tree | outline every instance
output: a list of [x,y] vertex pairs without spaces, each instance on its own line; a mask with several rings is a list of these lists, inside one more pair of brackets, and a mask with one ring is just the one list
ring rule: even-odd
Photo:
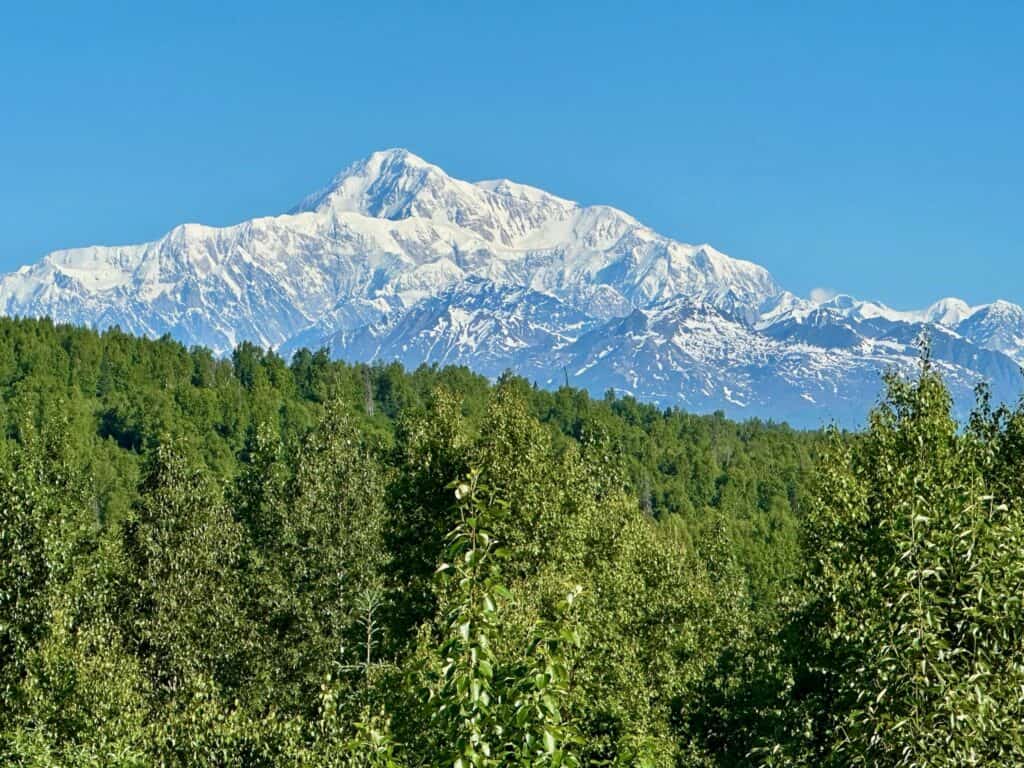
[[839,765],[948,766],[1020,764],[1024,759],[1024,557],[1024,517],[1017,498],[996,497],[989,473],[996,444],[1004,442],[999,430],[960,432],[950,413],[950,396],[925,354],[919,377],[914,382],[888,375],[886,400],[873,413],[866,434],[852,445],[835,438],[822,467],[819,494],[807,524],[812,649],[808,664],[820,667],[821,695],[815,703],[830,714],[817,735],[818,746],[802,750],[808,763]]
[[253,619],[266,622],[266,653],[278,685],[291,693],[277,704],[308,713],[324,678],[350,672],[383,645],[382,591],[372,600],[372,616],[365,602],[383,588],[383,572],[388,562],[383,543],[386,474],[341,402],[329,402],[320,426],[306,437],[292,460],[283,445],[264,427],[257,433],[248,468],[241,477],[237,505],[255,545],[249,568]]
[[[570,677],[564,647],[579,645],[579,635],[567,625],[541,623],[534,627],[528,648],[510,660],[501,659],[494,649],[502,628],[502,607],[514,598],[503,582],[500,562],[506,555],[492,534],[491,525],[507,513],[507,504],[482,484],[479,472],[471,472],[464,481],[452,485],[458,504],[460,520],[447,537],[446,561],[439,566],[438,573],[445,596],[441,619],[440,670],[431,694],[434,718],[440,737],[437,743],[455,768],[491,766],[578,766],[577,733],[566,717],[565,700]],[[561,609],[568,613],[577,594],[571,591]]]
[[22,425],[20,445],[0,444],[0,690],[3,700],[14,703],[24,674],[27,653],[46,636],[52,598],[72,576],[76,556],[89,534],[94,532],[98,521],[87,494],[84,479],[71,460],[67,421],[57,416],[50,420],[40,434],[31,424]]

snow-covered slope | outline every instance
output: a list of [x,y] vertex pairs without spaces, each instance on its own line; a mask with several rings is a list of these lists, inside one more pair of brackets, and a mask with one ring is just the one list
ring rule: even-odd
[[[879,327],[863,328],[826,309],[814,312],[802,322],[792,321],[775,325],[762,333],[706,304],[678,300],[635,312],[590,331],[565,350],[563,358],[575,382],[597,392],[611,388],[666,405],[678,404],[695,411],[722,410],[733,417],[758,416],[805,424],[829,419],[845,424],[859,423],[879,393],[879,373],[885,370],[912,371],[916,365],[916,328],[909,326],[891,334]],[[964,404],[970,400],[975,384],[989,380],[998,394],[1006,395],[1021,385],[1014,364],[999,353],[982,351],[949,332],[939,330],[933,338],[933,353],[957,401]]]
[[995,350],[1004,353],[1024,365],[1024,308],[1005,301],[997,301],[991,304],[976,308],[954,325],[956,331],[987,349]]
[[275,347],[332,314],[343,324],[352,321],[345,307],[354,302],[362,307],[353,321],[413,304],[473,275],[503,286],[527,287],[559,297],[597,317],[609,317],[675,295],[715,297],[729,293],[754,307],[779,290],[766,270],[754,264],[732,259],[707,246],[690,246],[662,237],[619,210],[602,206],[584,207],[532,188],[505,181],[473,184],[450,178],[443,171],[402,149],[377,153],[353,165],[287,215],[256,219],[228,228],[183,224],[155,243],[115,248],[92,247],[51,253],[36,265],[0,278],[0,310],[8,314],[52,315],[59,320],[96,325],[121,324],[125,329],[150,334],[169,332],[188,342],[205,344],[222,353],[244,338]]
[[847,295],[839,295],[819,304],[802,300],[784,292],[776,302],[779,306],[762,313],[757,324],[762,330],[777,322],[797,320],[801,321],[820,310],[828,310],[837,316],[856,323],[879,319],[903,323],[932,325],[954,331],[965,339],[984,349],[1001,352],[1024,366],[1024,307],[1001,300],[986,305],[972,306],[958,298],[944,298],[923,310],[900,311],[876,302],[858,300]]
[[574,341],[580,333],[596,324],[594,319],[552,296],[522,287],[501,287],[478,278],[469,278],[463,283],[451,286],[439,295],[423,300],[401,315],[394,325],[375,335],[346,338],[338,333],[328,341],[334,350],[344,349],[348,358],[398,360],[410,368],[424,362],[465,365],[493,378],[508,369],[522,370],[543,366],[548,354]]
[[55,320],[155,335],[169,333],[187,344],[204,344],[223,354],[245,339],[289,353],[301,346],[329,346],[335,355],[355,359],[397,359],[410,366],[421,362],[462,363],[494,376],[507,367],[554,386],[568,371],[576,383],[600,392],[610,386],[649,399],[701,409],[722,407],[734,414],[785,417],[806,425],[831,417],[849,420],[864,414],[878,390],[878,372],[886,367],[908,368],[914,361],[913,337],[927,327],[954,341],[940,347],[956,387],[984,379],[996,382],[1005,397],[1014,396],[1010,357],[1024,361],[1024,321],[1020,308],[1001,302],[979,308],[948,298],[925,310],[907,313],[841,295],[819,306],[783,290],[761,266],[729,257],[708,245],[687,245],[662,236],[621,211],[605,206],[583,206],[538,189],[504,180],[469,183],[403,150],[388,150],[353,164],[287,214],[219,228],[186,223],[153,243],[120,247],[90,247],[50,253],[39,263],[0,278],[0,311],[11,315],[52,316]]

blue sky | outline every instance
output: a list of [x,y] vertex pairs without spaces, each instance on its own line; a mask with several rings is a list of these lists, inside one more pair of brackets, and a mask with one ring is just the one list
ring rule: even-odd
[[353,160],[383,147],[404,146],[462,178],[510,177],[586,203],[615,204],[666,234],[764,264],[787,287],[805,296],[814,288],[835,289],[909,308],[952,293],[977,303],[1001,297],[1024,303],[1024,6],[1018,3],[839,3],[441,3],[221,3],[113,3],[5,3],[0,28],[0,269],[13,269],[59,247],[152,240],[182,220],[221,224],[283,211]]

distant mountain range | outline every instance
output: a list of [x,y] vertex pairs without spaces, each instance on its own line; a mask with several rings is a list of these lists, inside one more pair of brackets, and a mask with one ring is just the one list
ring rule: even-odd
[[59,321],[157,336],[165,334],[224,353],[246,339],[288,354],[301,347],[328,347],[334,357],[363,361],[396,359],[411,367],[424,363],[464,364],[492,377],[509,368],[548,387],[568,381],[599,395],[612,388],[640,399],[699,412],[721,409],[734,418],[765,417],[813,427],[829,420],[856,427],[877,399],[883,369],[913,370],[917,356],[915,342],[924,331],[961,412],[969,408],[976,383],[989,381],[997,400],[1017,400],[1024,385],[1024,308],[1004,301],[975,307],[947,298],[922,311],[904,312],[842,295],[818,304],[786,292],[762,266],[728,257],[708,245],[689,245],[666,238],[614,207],[581,205],[512,181],[463,182],[405,150],[388,150],[354,164],[285,215],[253,219],[224,229],[185,223],[155,242],[138,245],[61,250],[0,279],[0,311],[8,315],[49,316]]

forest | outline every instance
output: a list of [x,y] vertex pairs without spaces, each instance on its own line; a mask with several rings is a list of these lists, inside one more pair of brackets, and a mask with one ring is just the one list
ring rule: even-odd
[[549,392],[509,374],[492,383],[464,368],[347,364],[305,349],[289,360],[245,342],[224,360],[201,348],[26,319],[1,319],[0,341],[0,763],[17,766],[336,766],[340,767],[617,766],[1024,766],[1024,406],[995,406],[983,388],[968,422],[953,419],[949,395],[924,346],[917,377],[886,376],[883,394],[860,432],[798,431],[781,424],[692,415],[609,393],[600,400],[568,386]]

